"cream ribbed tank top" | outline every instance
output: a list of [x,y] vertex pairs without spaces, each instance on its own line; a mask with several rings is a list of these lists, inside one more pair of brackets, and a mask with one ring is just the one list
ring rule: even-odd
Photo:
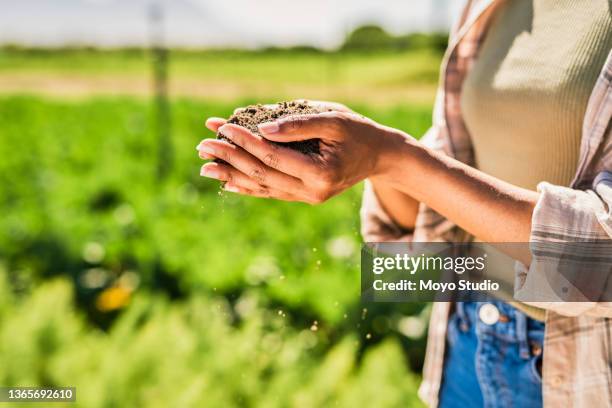
[[464,83],[461,100],[462,113],[472,138],[478,169],[519,186],[535,190],[538,181],[546,181],[560,185],[569,185],[577,168],[582,125],[588,100],[601,69],[612,46],[612,15],[609,0],[506,0],[492,21],[478,57]]

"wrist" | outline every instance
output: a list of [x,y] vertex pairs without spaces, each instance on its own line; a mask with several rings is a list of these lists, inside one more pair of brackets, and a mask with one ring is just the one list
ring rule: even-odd
[[379,136],[376,145],[376,164],[370,178],[373,182],[384,184],[394,184],[405,177],[404,172],[414,163],[413,158],[422,147],[413,137],[397,129],[387,127],[378,125]]

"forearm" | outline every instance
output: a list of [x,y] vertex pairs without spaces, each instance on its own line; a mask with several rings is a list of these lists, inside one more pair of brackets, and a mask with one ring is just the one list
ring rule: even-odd
[[371,181],[373,189],[380,204],[394,222],[406,230],[413,230],[414,228],[419,206],[419,202],[403,192],[373,177]]
[[529,242],[531,227],[531,218],[539,193],[518,187],[495,178],[445,155],[429,149],[408,137],[395,138],[386,152],[385,162],[389,164],[383,168],[380,178],[387,184],[423,202],[481,240],[489,242]]

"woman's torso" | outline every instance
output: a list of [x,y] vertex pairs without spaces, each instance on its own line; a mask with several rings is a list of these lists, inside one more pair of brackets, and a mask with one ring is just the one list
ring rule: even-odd
[[[589,97],[610,49],[612,41],[611,19],[608,0],[507,0],[496,12],[475,62],[463,85],[461,103],[463,117],[472,139],[477,167],[487,173],[518,186],[534,190],[539,182],[544,181],[559,185],[569,185],[576,171],[584,116]],[[533,318],[544,321],[544,310],[513,302],[512,303]],[[496,268],[502,268],[512,274],[514,263],[506,256],[488,262]]]
[[496,13],[474,64],[463,85],[461,103],[463,117],[472,138],[477,167],[485,172],[513,184],[534,190],[540,181],[546,181],[559,185],[569,185],[576,171],[583,120],[589,96],[609,52],[612,39],[610,4],[608,0],[507,0]]

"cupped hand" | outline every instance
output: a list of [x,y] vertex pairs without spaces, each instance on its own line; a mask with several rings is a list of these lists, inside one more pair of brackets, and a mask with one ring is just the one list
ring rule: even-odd
[[[323,112],[326,111],[333,111],[349,113],[353,113],[352,110],[343,104],[337,102],[299,99],[293,101],[296,102],[303,102]],[[206,124],[207,128],[216,133],[218,132],[219,128],[227,122],[224,118],[212,117],[206,120]],[[205,152],[200,151],[200,157],[204,159],[214,159],[214,157],[206,154]],[[270,109],[275,109],[280,104],[277,103],[273,104],[265,104],[264,106]],[[247,108],[245,107],[239,107],[233,110],[234,115]]]
[[[333,110],[317,114],[295,115],[259,125],[259,136],[240,126],[225,123],[224,119],[212,118],[207,121],[207,127],[214,131],[220,131],[235,144],[208,138],[197,145],[200,157],[206,159],[219,158],[225,163],[207,163],[202,167],[201,174],[226,182],[224,190],[259,197],[274,198],[289,201],[300,201],[313,204],[323,202],[367,177],[373,176],[385,171],[385,155],[393,150],[393,146],[405,140],[406,136],[346,110]],[[319,153],[304,154],[271,142],[288,142],[319,138]]]

